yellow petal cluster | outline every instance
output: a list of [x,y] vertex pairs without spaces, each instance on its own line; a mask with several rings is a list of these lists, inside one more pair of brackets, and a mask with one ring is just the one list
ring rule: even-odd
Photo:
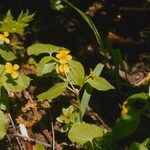
[[17,70],[19,69],[19,65],[15,64],[15,65],[10,64],[12,63],[7,62],[5,66],[5,69],[6,73],[12,74],[11,75],[13,79],[14,77],[14,79],[18,77],[19,76],[19,72]]
[[69,73],[70,71],[70,67],[68,63],[68,61],[72,60],[72,56],[70,55],[69,54],[70,51],[66,50],[61,50],[61,52],[60,50],[56,56],[57,59],[58,57],[59,62],[59,66],[56,67],[56,72],[59,73]]
[[9,35],[9,33],[7,32],[2,33],[4,34],[0,34],[0,40],[6,42],[8,45],[10,42],[11,41],[7,38]]
[[122,111],[121,112],[121,116],[122,118],[126,115],[128,111],[126,107],[125,106],[128,102],[127,103],[127,99],[122,105],[121,107]]

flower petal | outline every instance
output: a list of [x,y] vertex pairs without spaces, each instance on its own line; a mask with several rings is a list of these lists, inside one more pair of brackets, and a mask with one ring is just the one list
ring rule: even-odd
[[12,72],[11,76],[12,74],[12,78],[14,78],[14,79],[18,77],[19,75],[20,74],[16,71]]
[[9,36],[9,33],[8,32],[4,32],[4,36],[7,37]]
[[12,67],[16,70],[20,69],[19,68],[19,65],[16,64]]
[[7,38],[5,38],[4,40],[8,45],[10,42],[11,41]]

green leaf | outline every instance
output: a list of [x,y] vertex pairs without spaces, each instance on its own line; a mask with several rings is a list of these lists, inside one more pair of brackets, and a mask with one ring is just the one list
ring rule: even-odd
[[16,79],[14,79],[7,77],[6,76],[1,79],[1,84],[4,86],[7,91],[16,92],[17,92],[21,91],[25,89],[29,86],[30,82],[31,79],[28,77],[24,75],[18,75],[20,76]]
[[75,85],[82,86],[84,83],[84,77],[85,73],[84,72],[84,68],[80,62],[74,61],[73,60],[69,62],[70,67],[71,69],[68,75],[68,77],[72,84],[73,83]]
[[2,74],[2,72],[3,72],[5,68],[3,64],[2,66],[0,63],[0,74]]
[[6,15],[6,18],[1,22],[0,23],[1,24],[0,31],[6,31],[10,33],[18,33],[19,35],[23,35],[24,31],[24,29],[33,18],[34,14],[29,15],[29,13],[27,10],[25,13],[21,12],[17,20],[14,20],[10,10],[9,10]]
[[143,93],[138,93],[133,95],[128,98],[128,104],[131,104],[137,101],[143,101],[143,102],[148,100],[149,97],[147,93],[141,92]]
[[34,150],[45,150],[45,148],[43,144],[36,143],[35,147],[34,145]]
[[6,90],[3,86],[1,87],[0,88],[0,110],[6,110],[7,107],[8,109],[9,103],[8,92]]
[[148,150],[148,148],[144,146],[144,145],[137,142],[133,142],[131,145],[130,150]]
[[65,49],[62,47],[60,47],[49,44],[39,43],[35,43],[37,44],[32,45],[29,47],[28,47],[27,51],[28,55],[37,55],[45,53],[50,53],[57,52],[62,49]]
[[100,91],[108,91],[106,90],[114,89],[114,87],[107,81],[103,78],[102,77],[98,77],[95,79],[88,78],[90,79],[88,79],[88,83],[94,88]]
[[1,117],[0,122],[0,140],[3,139],[3,138],[6,134],[6,129],[8,124],[8,120],[5,114],[0,110],[0,119]]
[[2,58],[3,58],[7,61],[11,61],[17,58],[14,54],[13,52],[2,49],[2,47],[0,47],[0,54]]
[[103,135],[103,129],[95,125],[86,123],[74,123],[69,131],[68,135],[69,139],[73,142],[76,142],[82,145],[89,141],[90,142],[92,142],[93,139],[97,137],[102,137]]
[[150,138],[148,138],[144,140],[142,144],[150,149]]
[[56,63],[54,62],[49,62],[51,61],[51,57],[49,56],[45,56],[47,57],[42,58],[38,65],[37,66],[37,76],[43,76],[41,75],[49,73],[54,70]]
[[113,140],[114,142],[131,134],[135,131],[139,124],[140,120],[140,113],[134,111],[130,111],[130,112],[126,114],[123,118],[118,118],[116,122],[115,123],[112,133]]
[[47,91],[41,94],[37,95],[37,99],[38,98],[41,100],[49,99],[53,99],[57,97],[64,92],[68,84],[67,82],[60,82],[62,83],[58,83],[56,84]]
[[[89,84],[88,85],[87,84],[83,93],[80,106],[81,108],[81,112],[78,113],[78,116],[76,121],[79,122],[80,122],[80,116],[82,118],[84,115],[86,109],[90,100],[93,89]],[[103,69],[104,65],[100,63],[95,67],[95,69],[93,71],[98,77],[101,73]]]

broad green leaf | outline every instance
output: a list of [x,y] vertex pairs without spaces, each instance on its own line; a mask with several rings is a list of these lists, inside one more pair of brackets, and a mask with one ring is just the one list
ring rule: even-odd
[[148,148],[144,146],[144,145],[137,142],[133,142],[131,145],[130,150],[148,150]]
[[84,77],[85,73],[84,72],[84,68],[80,62],[74,61],[73,60],[69,62],[70,67],[71,69],[68,75],[68,77],[72,84],[73,83],[75,85],[82,86],[84,83]]
[[88,79],[88,83],[94,88],[100,91],[108,91],[106,90],[114,89],[114,87],[107,81],[103,78],[102,77],[98,77],[95,79],[88,78],[90,79]]
[[[76,121],[79,122],[80,122],[80,116],[82,121],[82,118],[84,115],[86,109],[90,100],[93,88],[88,84],[88,86],[87,84],[83,93],[83,95],[81,101],[80,108],[81,106],[81,112],[78,113],[78,116]],[[98,77],[101,73],[103,69],[104,65],[99,63],[95,68],[93,71]]]
[[140,113],[133,111],[132,111],[128,113],[122,118],[118,118],[116,122],[115,123],[112,133],[112,137],[114,142],[131,134],[135,131],[139,124],[140,120]]
[[39,100],[53,99],[57,97],[64,92],[68,84],[67,82],[60,82],[62,83],[58,83],[56,84],[47,91],[41,94],[37,95],[37,98],[41,99]]
[[0,53],[1,57],[5,59],[7,61],[11,61],[15,59],[16,59],[16,57],[13,52],[5,50],[4,50],[0,48]]
[[1,75],[5,67],[3,66],[5,65],[0,65],[0,75]]
[[37,44],[34,44],[29,47],[28,47],[27,51],[28,55],[37,55],[45,53],[51,53],[56,52],[62,49],[65,49],[62,47],[60,47],[49,44],[39,43],[35,43]]
[[34,14],[29,15],[29,13],[27,10],[25,13],[21,12],[17,20],[14,20],[10,10],[9,10],[6,15],[6,18],[1,22],[0,23],[1,27],[0,25],[0,31],[6,31],[10,33],[18,33],[19,35],[23,35],[24,31],[24,29],[33,18]]
[[5,114],[0,110],[0,140],[3,139],[3,138],[6,134],[6,129],[8,124],[8,120]]
[[141,92],[143,93],[138,93],[131,96],[126,100],[128,100],[128,104],[131,104],[137,101],[143,101],[143,102],[147,100],[148,100],[149,97],[147,93]]
[[82,145],[86,143],[87,142],[92,142],[93,139],[97,137],[102,137],[103,135],[103,129],[95,125],[86,123],[74,123],[69,131],[68,135],[69,139],[73,142],[76,142]]
[[19,77],[18,78],[13,80],[12,78],[3,77],[1,80],[1,84],[4,86],[7,91],[16,92],[17,92],[21,91],[25,89],[29,86],[30,82],[31,79],[28,77],[24,75],[19,75]]
[[43,144],[36,143],[35,147],[34,145],[34,150],[45,150],[45,148]]
[[42,76],[44,74],[50,73],[52,70],[53,72],[53,70],[55,67],[56,63],[54,62],[50,62],[51,60],[50,56],[45,56],[47,57],[42,58],[40,62],[38,63],[37,68],[37,76]]

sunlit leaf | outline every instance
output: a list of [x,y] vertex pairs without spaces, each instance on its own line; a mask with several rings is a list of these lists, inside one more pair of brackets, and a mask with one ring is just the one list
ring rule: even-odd
[[92,78],[88,79],[88,83],[94,88],[100,91],[104,91],[112,89],[114,89],[114,87],[107,81],[103,78],[102,77],[98,77],[95,79],[90,79]]
[[40,62],[38,63],[37,68],[37,74],[38,76],[42,76],[44,74],[50,73],[55,67],[56,63],[54,61],[50,62],[51,61],[51,57],[49,56],[45,56],[47,57],[42,58]]
[[53,99],[57,97],[64,92],[68,84],[67,82],[60,82],[62,83],[58,83],[56,84],[47,91],[41,94],[37,95],[37,98],[41,99],[39,100]]
[[28,55],[37,55],[45,53],[51,53],[56,52],[62,49],[65,49],[62,47],[60,47],[49,44],[39,43],[35,43],[37,44],[34,44],[29,47],[28,47],[27,51]]
[[69,139],[73,142],[76,142],[82,145],[89,141],[90,142],[92,142],[93,139],[97,137],[102,137],[103,135],[103,129],[95,125],[86,123],[74,123],[69,131],[68,135]]
[[45,150],[45,148],[43,144],[36,143],[36,144],[33,149],[34,150]]
[[6,31],[10,33],[17,33],[21,35],[23,35],[24,31],[24,29],[33,18],[34,14],[29,15],[29,13],[27,10],[25,13],[21,12],[17,20],[14,20],[10,10],[9,10],[6,15],[6,18],[2,21],[1,21],[0,25],[1,23],[0,31]]
[[0,140],[3,139],[3,138],[6,134],[6,129],[8,124],[8,120],[5,114],[0,110]]
[[130,150],[148,150],[148,148],[144,146],[144,145],[137,142],[133,142],[131,145]]
[[84,68],[80,62],[74,61],[73,60],[69,62],[70,67],[71,69],[69,74],[68,75],[69,80],[75,85],[82,86],[84,83],[84,74],[85,76],[84,72]]
[[4,77],[1,79],[1,83],[5,88],[7,91],[16,92],[17,92],[21,91],[25,89],[29,86],[30,82],[31,79],[28,77],[24,75],[18,75],[20,76],[16,79],[8,78],[9,77]]

